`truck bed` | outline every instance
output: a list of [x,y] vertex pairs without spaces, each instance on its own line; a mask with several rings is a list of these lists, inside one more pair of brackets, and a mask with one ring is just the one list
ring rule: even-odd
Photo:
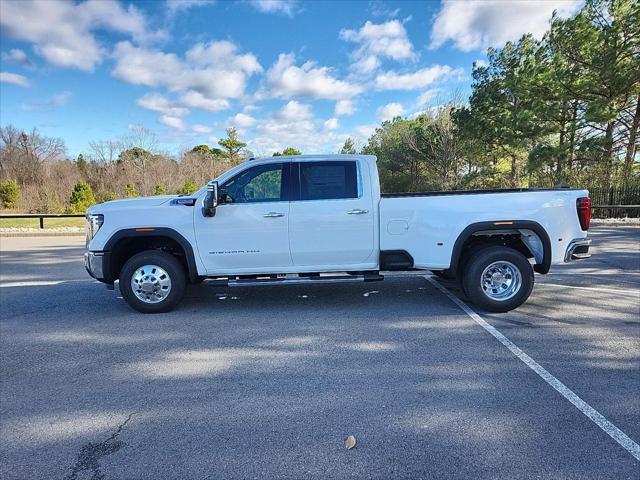
[[551,191],[571,191],[580,190],[582,189],[568,188],[561,187],[559,188],[523,188],[501,189],[488,189],[466,190],[433,191],[419,192],[408,192],[386,193],[381,193],[381,198],[393,198],[416,197],[429,197],[436,196],[459,195],[497,194],[504,193],[540,192]]

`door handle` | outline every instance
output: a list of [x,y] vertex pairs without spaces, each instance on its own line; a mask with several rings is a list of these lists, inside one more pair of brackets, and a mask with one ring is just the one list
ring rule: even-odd
[[360,209],[354,209],[349,211],[348,210],[347,214],[354,215],[360,215],[369,213],[369,211],[368,210]]
[[264,218],[274,218],[283,217],[284,215],[283,213],[275,212],[268,212],[263,215]]

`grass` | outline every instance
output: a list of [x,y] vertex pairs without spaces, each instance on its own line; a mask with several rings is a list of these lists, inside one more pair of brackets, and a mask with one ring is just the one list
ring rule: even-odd
[[[45,229],[63,227],[84,227],[84,218],[44,218],[44,225]],[[39,228],[39,218],[12,218],[10,219],[0,219],[0,228],[9,228],[13,227],[22,228]]]

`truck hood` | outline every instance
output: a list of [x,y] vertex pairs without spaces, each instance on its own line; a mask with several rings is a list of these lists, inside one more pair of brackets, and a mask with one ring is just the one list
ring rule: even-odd
[[141,197],[122,199],[110,201],[92,206],[88,209],[87,213],[92,214],[97,214],[119,209],[133,208],[150,207],[162,205],[169,202],[171,200],[178,197],[178,195],[164,195],[160,196]]

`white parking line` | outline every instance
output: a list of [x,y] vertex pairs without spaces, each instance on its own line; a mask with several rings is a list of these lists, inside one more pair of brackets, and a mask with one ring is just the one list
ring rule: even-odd
[[487,322],[463,302],[430,276],[424,278],[441,291],[479,325],[507,348],[524,363],[570,402],[640,462],[640,446],[622,431],[555,377],[534,360],[494,327]]
[[639,276],[640,272],[622,272],[616,271],[592,273],[594,272],[575,271],[565,273],[561,272],[550,272],[545,275],[552,275],[573,276],[577,275],[596,276],[609,276],[613,275],[617,276],[624,275],[635,276]]
[[594,291],[608,293],[615,293],[636,296],[640,295],[640,289],[636,290],[626,289],[615,289],[592,287],[588,287],[568,285],[557,284],[544,282],[545,283],[538,282],[535,287],[541,287],[548,286],[564,288],[569,288]]
[[11,282],[6,282],[0,283],[0,288],[14,288],[18,287],[41,286],[46,286],[57,285],[65,283],[74,282],[93,282],[93,280],[86,280],[73,279],[69,280],[62,280],[40,281],[33,281]]

